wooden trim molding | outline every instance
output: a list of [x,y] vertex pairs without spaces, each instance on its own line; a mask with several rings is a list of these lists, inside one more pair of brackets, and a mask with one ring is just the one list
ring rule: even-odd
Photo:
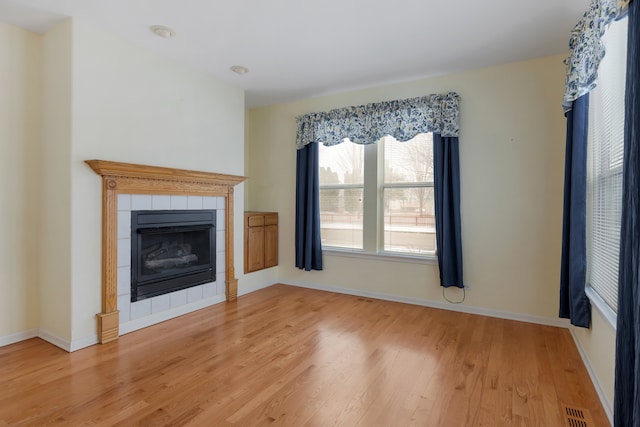
[[229,175],[214,173],[98,160],[87,160],[86,162],[102,179],[102,312],[97,314],[99,343],[104,343],[118,339],[119,333],[119,314],[117,303],[117,194],[153,194],[211,196],[225,198],[225,248],[226,252],[225,269],[226,301],[234,301],[237,297],[237,281],[234,266],[233,187],[247,179],[242,176]]

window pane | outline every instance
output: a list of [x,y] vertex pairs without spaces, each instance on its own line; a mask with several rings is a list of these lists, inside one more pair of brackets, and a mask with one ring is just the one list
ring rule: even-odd
[[347,141],[334,146],[327,147],[321,144],[319,148],[319,173],[320,185],[351,184],[363,185],[364,181],[364,146]]
[[385,188],[383,192],[384,214],[384,251],[390,251],[405,252],[421,254],[434,253],[436,249],[433,187],[415,187],[413,188]]
[[[427,134],[420,134],[408,141],[398,141],[391,137],[385,137],[383,142],[384,148],[383,194],[384,214],[383,222],[384,236],[383,250],[419,254],[434,253],[436,245],[435,232],[433,188],[433,150],[432,133]],[[420,184],[414,186],[409,184]]]
[[328,246],[357,249],[363,249],[363,203],[364,169],[364,146],[356,144],[346,139],[343,143],[328,147],[320,144],[319,151],[319,164],[321,227],[322,245]]
[[391,137],[384,137],[384,183],[404,183],[427,182],[433,182],[433,148],[432,133],[420,134],[408,141],[403,142],[398,141]]
[[324,189],[320,188],[321,226],[322,245],[347,248],[362,249],[363,245],[363,202],[363,188],[338,188]]

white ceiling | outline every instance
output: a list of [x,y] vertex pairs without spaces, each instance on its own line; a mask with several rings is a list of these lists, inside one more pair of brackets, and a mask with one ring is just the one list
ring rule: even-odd
[[[0,21],[38,32],[44,32],[58,21],[71,16],[212,75],[226,82],[245,89],[247,106],[255,107],[359,88],[368,87],[539,57],[566,52],[570,32],[588,6],[588,0],[324,0],[0,0]],[[151,33],[148,27],[155,24],[168,25],[178,34],[173,39],[163,39]],[[241,77],[228,69],[233,65],[244,65],[251,71]]]

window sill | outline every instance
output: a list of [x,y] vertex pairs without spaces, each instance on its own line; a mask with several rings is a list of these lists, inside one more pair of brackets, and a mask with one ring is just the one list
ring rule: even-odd
[[435,255],[415,255],[386,252],[373,253],[360,250],[354,250],[334,248],[329,249],[323,248],[323,254],[340,257],[346,257],[381,261],[379,260],[387,261],[420,264],[432,264],[437,262],[437,259]]
[[604,301],[590,286],[585,286],[585,292],[591,303],[602,316],[615,332],[617,323],[617,315]]

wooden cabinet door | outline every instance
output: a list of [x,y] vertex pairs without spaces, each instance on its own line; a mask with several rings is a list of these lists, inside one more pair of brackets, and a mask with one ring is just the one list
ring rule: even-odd
[[265,264],[265,228],[261,226],[256,227],[248,227],[246,231],[247,233],[247,272],[257,271],[264,268]]
[[278,225],[265,225],[265,268],[272,267],[278,265]]
[[245,212],[245,273],[253,272],[278,265],[278,213],[268,212]]

